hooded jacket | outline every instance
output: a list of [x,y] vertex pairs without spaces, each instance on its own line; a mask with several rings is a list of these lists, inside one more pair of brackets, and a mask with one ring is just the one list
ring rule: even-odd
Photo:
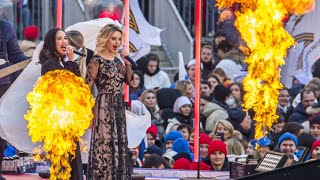
[[23,53],[27,56],[32,57],[32,56],[37,45],[35,42],[27,40],[23,40],[22,42],[21,40],[20,47]]
[[244,57],[241,54],[238,50],[230,50],[230,51],[226,53],[226,54],[222,59],[217,65],[216,68],[221,68],[225,73],[228,79],[232,80],[235,76],[236,75],[240,73],[244,69],[242,65]]
[[306,107],[305,109],[301,103],[299,103],[294,110],[291,116],[289,117],[288,122],[296,122],[302,124],[304,122],[308,120],[308,114],[306,112]]
[[160,64],[158,61],[157,68],[154,73],[152,73],[148,71],[148,65],[150,61],[146,58],[142,58],[137,61],[138,67],[144,74],[144,84],[147,89],[160,88],[169,88],[171,84],[168,75],[163,71],[161,71],[159,65]]
[[204,109],[202,113],[206,118],[206,122],[205,129],[207,131],[213,131],[215,124],[218,120],[226,120],[229,116],[227,110],[215,103],[209,102]]

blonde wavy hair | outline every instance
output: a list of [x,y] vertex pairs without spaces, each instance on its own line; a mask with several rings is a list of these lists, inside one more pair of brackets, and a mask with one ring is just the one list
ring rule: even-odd
[[[156,99],[156,91],[151,89],[148,89],[144,91],[141,96],[141,101],[144,105],[144,100],[146,99],[148,94],[151,93],[153,93]],[[156,107],[151,109],[154,111],[156,110]],[[156,105],[157,103],[157,98],[156,100]]]
[[[82,34],[78,31],[74,30],[69,30],[71,31],[67,31],[66,34],[68,38],[69,42],[70,45],[75,47],[77,49],[81,48],[81,52],[87,55],[87,50],[84,44],[84,39]],[[86,67],[86,59],[87,57],[80,56],[75,62],[78,63],[80,70],[81,76],[84,80],[85,77],[87,68]]]
[[[228,121],[226,120],[219,120],[215,123],[212,133],[209,134],[209,138],[210,137],[213,139],[215,136],[218,126],[219,122],[220,123],[228,130],[230,134],[230,138],[232,138],[235,130],[234,129],[233,125]],[[226,138],[225,141],[227,140]]]
[[122,36],[122,40],[124,35],[122,29],[118,26],[114,24],[109,24],[101,28],[100,32],[97,37],[96,48],[94,52],[96,54],[100,54],[105,51],[106,51],[106,48],[107,42],[111,35],[115,32],[120,32]]
[[188,85],[192,85],[191,82],[190,82],[186,80],[179,80],[181,81],[177,81],[177,82],[174,89],[176,89],[180,91],[182,97],[183,96],[187,96],[187,87]]
[[225,143],[227,147],[227,150],[228,154],[241,155],[245,154],[245,150],[241,143],[236,138],[232,138],[228,140]]

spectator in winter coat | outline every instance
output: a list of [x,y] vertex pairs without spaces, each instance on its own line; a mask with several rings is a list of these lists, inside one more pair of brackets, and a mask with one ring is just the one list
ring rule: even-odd
[[23,32],[24,36],[24,39],[25,40],[21,41],[20,46],[23,53],[24,51],[24,54],[31,57],[32,56],[37,45],[36,41],[38,40],[39,33],[39,29],[35,26],[29,26],[25,28]]
[[210,144],[212,141],[212,140],[208,135],[204,133],[200,133],[200,140],[199,138],[200,149],[199,153],[201,158],[204,159],[206,159],[208,155],[208,148]]
[[166,128],[166,133],[173,129],[173,126],[182,124],[182,123],[190,125],[190,126],[193,125],[192,106],[192,104],[188,97],[184,96],[181,96],[176,100],[174,104],[173,111],[175,113],[174,117],[168,120],[168,124]]
[[[226,141],[231,138],[233,137],[234,129],[233,125],[228,121],[226,120],[218,120],[214,127],[212,132],[209,136],[213,139],[218,139],[222,141]],[[220,137],[221,134],[223,134],[223,137]]]
[[320,114],[318,113],[316,114],[315,114],[311,117],[309,121],[310,125],[310,134],[316,139],[320,139]]
[[228,114],[227,110],[216,103],[210,102],[202,98],[201,99],[201,114],[202,114],[206,117],[205,130],[210,132],[214,129],[214,125],[219,121],[217,120],[226,119],[229,117]]
[[226,158],[227,154],[227,150],[226,145],[225,143],[219,140],[215,140],[211,142],[208,149],[208,157],[210,158],[204,161],[207,165],[211,166],[211,170],[218,171],[229,171],[230,168],[228,159]]
[[164,130],[163,121],[161,118],[159,112],[158,114],[158,109],[156,96],[156,92],[153,90],[148,89],[143,92],[141,96],[141,101],[147,108],[151,115],[151,123],[155,125],[158,129],[158,140],[162,141],[164,137]]
[[291,105],[290,103],[290,99],[289,90],[286,88],[284,88],[280,90],[279,93],[280,93],[278,97],[278,108],[282,110],[285,114],[286,113],[288,109]]
[[225,40],[221,42],[218,47],[218,53],[221,59],[221,61],[217,64],[216,68],[221,68],[224,72],[226,74],[227,78],[233,81],[233,78],[237,75],[244,69],[242,63],[243,65],[244,56],[240,50],[234,48]]
[[170,131],[166,136],[164,140],[165,144],[165,146],[167,150],[172,148],[172,145],[175,140],[179,138],[183,138],[183,137],[182,133],[176,130],[172,130],[174,131]]
[[188,142],[191,134],[192,128],[190,125],[186,124],[182,124],[177,127],[177,131],[181,132],[183,136],[183,138],[185,138]]
[[301,96],[301,101],[296,107],[294,110],[293,114],[290,116],[288,121],[291,122],[297,122],[301,124],[302,123],[308,120],[308,114],[306,113],[306,109],[309,107],[313,106],[315,103],[316,97],[316,93],[313,91],[307,88],[304,88],[300,94]]
[[142,163],[140,159],[139,158],[139,146],[134,148],[129,148],[131,154],[132,162],[133,167],[142,167]]
[[166,165],[165,159],[160,156],[156,154],[151,154],[150,156],[146,157],[143,163],[143,168],[147,168],[160,169],[164,169]]
[[138,100],[138,99],[146,89],[144,86],[144,78],[143,74],[139,71],[138,70],[133,72],[133,78],[130,85],[129,92],[130,90],[129,96],[130,100]]
[[159,63],[160,65],[160,60],[158,56],[152,52],[145,57],[147,58],[142,60],[147,61],[144,65],[144,67],[140,67],[143,69],[144,77],[144,84],[147,89],[162,88],[169,88],[171,84],[168,76],[165,72],[160,70]]
[[191,159],[192,162],[194,158],[194,154],[191,152],[188,141],[184,138],[179,138],[175,140],[172,146],[172,150],[178,153],[177,156],[180,153],[188,153]]
[[213,55],[213,49],[211,45],[204,45],[201,49],[201,61],[203,66],[202,73],[202,79],[206,79],[208,75],[212,72],[215,66],[215,61]]
[[319,160],[320,158],[320,140],[318,140],[314,142],[311,149],[310,153],[312,157],[312,159],[314,159]]
[[253,132],[254,134],[252,120],[248,112],[243,111],[241,108],[231,108],[229,112],[229,120],[233,125],[235,130],[236,130],[240,131],[243,136],[247,141],[253,138]]
[[[289,154],[294,154],[296,152],[298,145],[298,140],[296,136],[288,132],[286,133],[285,133],[281,136],[280,137],[277,146],[279,147],[280,153]],[[298,160],[296,156],[295,158],[296,162]]]
[[207,81],[210,83],[211,87],[211,93],[215,92],[214,91],[214,88],[218,85],[220,84],[220,80],[219,79],[216,75],[212,74],[209,74],[207,77]]
[[183,80],[179,81],[176,84],[175,89],[179,90],[182,96],[186,96],[187,97],[191,100],[193,98],[194,92],[194,88],[192,84],[189,81]]

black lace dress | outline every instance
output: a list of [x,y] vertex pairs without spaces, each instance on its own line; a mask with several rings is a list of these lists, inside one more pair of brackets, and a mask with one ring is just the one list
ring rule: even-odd
[[87,71],[86,82],[91,86],[94,82],[98,90],[98,95],[96,99],[96,103],[94,109],[94,120],[92,130],[91,144],[89,154],[88,168],[87,175],[87,179],[104,180],[127,180],[131,179],[131,176],[129,168],[129,163],[130,161],[128,148],[126,128],[125,109],[123,98],[123,82],[130,80],[132,76],[131,71],[127,71],[130,66],[126,69],[120,60],[116,58],[113,60],[106,60],[99,56],[95,55],[88,65]]

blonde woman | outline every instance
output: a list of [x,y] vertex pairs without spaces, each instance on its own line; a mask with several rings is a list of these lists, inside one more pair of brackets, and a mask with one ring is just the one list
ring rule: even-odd
[[[233,125],[230,122],[226,120],[218,120],[214,127],[212,133],[208,136],[213,139],[219,139],[225,141],[233,137],[234,129]],[[222,136],[223,134],[223,137],[219,137]]]
[[94,117],[92,131],[91,143],[89,155],[87,179],[111,179],[124,180],[131,179],[131,175],[128,162],[130,162],[128,147],[126,128],[125,106],[123,100],[123,82],[129,83],[132,79],[132,71],[130,62],[125,58],[128,54],[124,51],[120,55],[124,61],[125,65],[116,57],[119,47],[122,45],[123,35],[121,28],[116,25],[111,24],[105,26],[101,29],[97,39],[95,54],[89,63],[87,68],[86,81],[91,88],[94,82],[98,90],[98,95],[96,98],[96,103],[94,109]]
[[180,81],[179,80],[176,84],[175,89],[179,90],[181,94],[181,96],[186,96],[190,99],[192,99],[193,98],[194,88],[192,84],[191,83],[191,82],[184,80]]
[[154,90],[148,89],[143,92],[140,99],[142,103],[146,106],[149,111],[151,115],[151,123],[155,125],[158,129],[158,134],[157,136],[158,140],[163,140],[163,139],[165,135],[165,130],[163,124],[164,123],[160,116],[160,115],[158,112],[158,108],[156,96],[156,91]]
[[225,142],[227,146],[227,150],[228,154],[237,155],[243,155],[245,154],[245,150],[241,143],[236,139],[234,138],[232,138],[230,139]]
[[84,54],[85,54],[85,56],[81,56],[75,55],[76,56],[75,61],[78,65],[80,69],[81,77],[84,78],[85,78],[86,73],[87,69],[87,65],[88,65],[93,55],[93,51],[89,49],[86,48],[84,44],[84,39],[82,34],[78,31],[74,30],[69,30],[71,31],[67,31],[66,34],[68,38],[69,42],[70,45],[76,48],[76,49]]

